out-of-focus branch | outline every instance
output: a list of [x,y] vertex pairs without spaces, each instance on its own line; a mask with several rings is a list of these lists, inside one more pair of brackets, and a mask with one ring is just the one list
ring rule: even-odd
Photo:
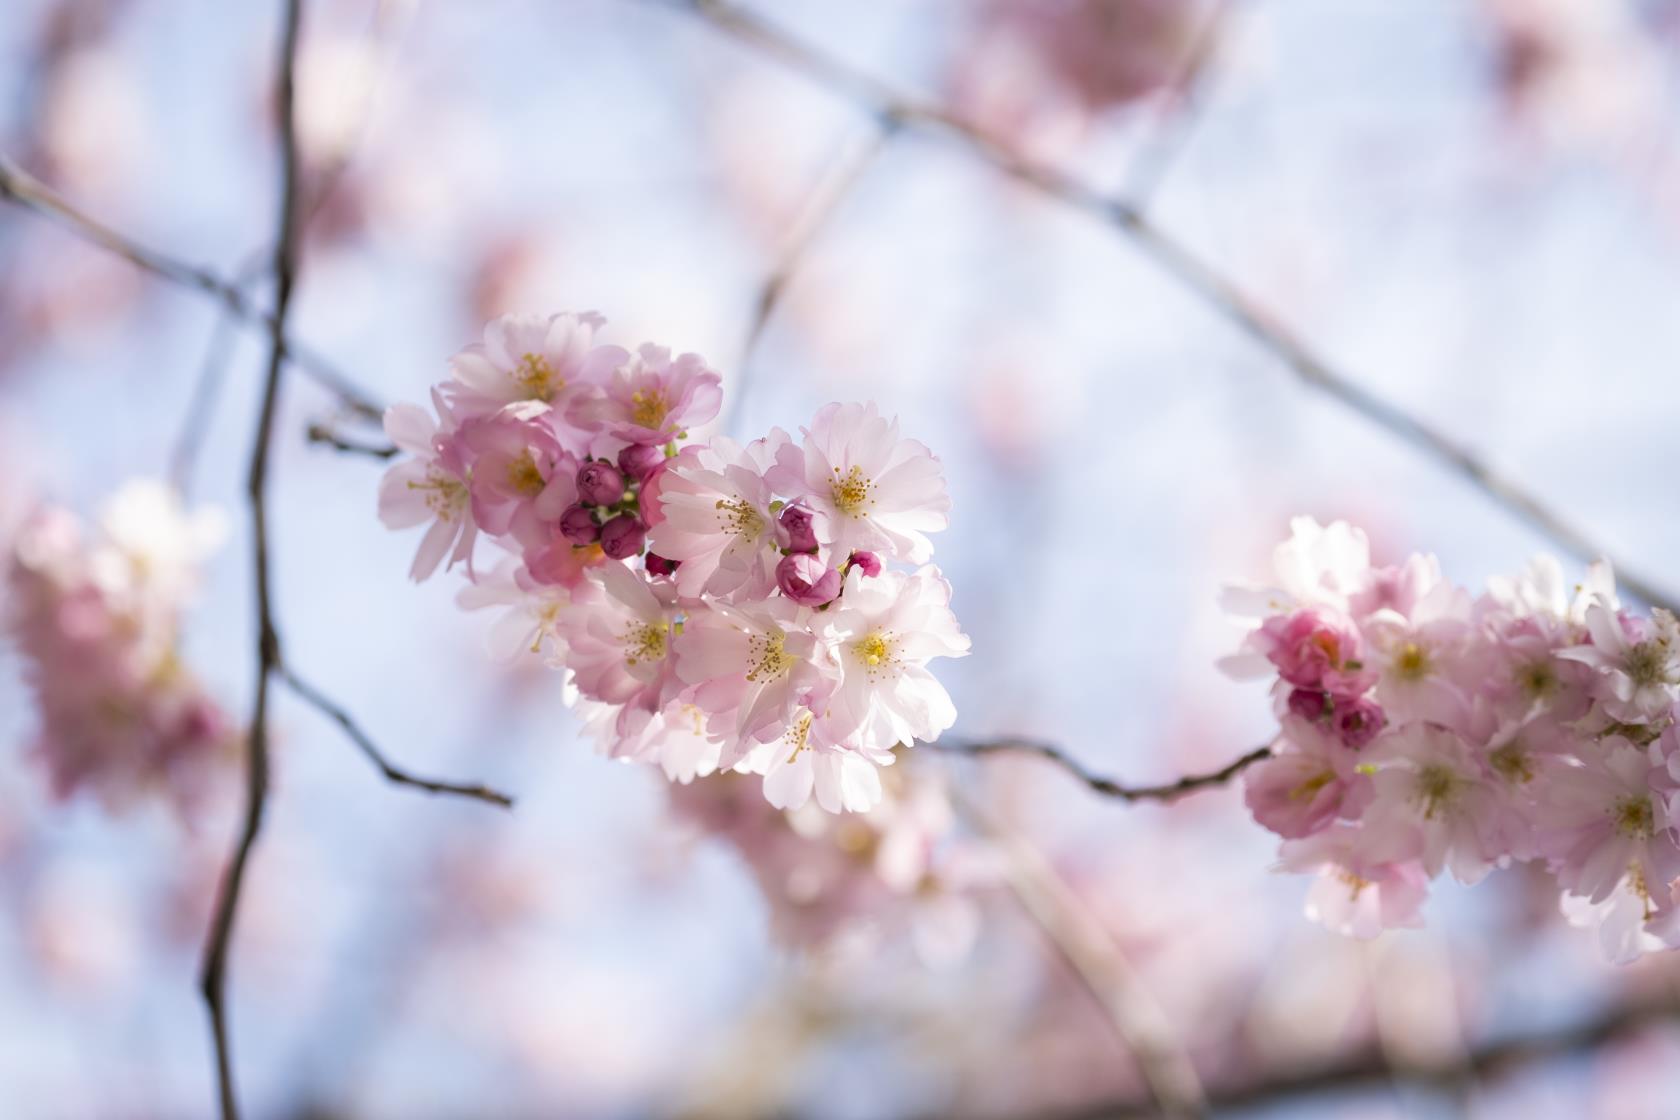
[[[1328,1063],[1267,1076],[1247,1084],[1212,1090],[1206,1103],[1215,1111],[1256,1108],[1316,1095],[1363,1090],[1395,1081],[1452,1090],[1468,1076],[1480,1083],[1496,1079],[1520,1067],[1554,1058],[1589,1054],[1654,1025],[1680,1023],[1680,1004],[1671,995],[1659,1000],[1647,998],[1618,1004],[1591,1018],[1561,1027],[1523,1032],[1483,1043],[1443,1064],[1394,1066],[1378,1045]],[[1157,1115],[1150,1101],[1112,1101],[1052,1114],[1053,1120],[1129,1120]]]
[[1255,748],[1215,771],[1185,776],[1171,782],[1157,785],[1129,786],[1092,772],[1054,744],[1023,738],[1009,738],[980,742],[936,741],[922,745],[958,755],[1013,754],[1035,755],[1055,764],[1096,793],[1129,802],[1148,801],[1172,802],[1185,795],[1226,784],[1248,767],[1269,757],[1273,751],[1270,745]]
[[314,351],[286,335],[280,324],[278,297],[273,312],[259,307],[235,281],[229,281],[210,269],[149,249],[78,210],[54,191],[0,155],[0,196],[52,219],[76,235],[124,259],[150,274],[214,299],[239,319],[263,326],[278,347],[282,358],[296,364],[307,376],[337,396],[354,412],[377,421],[384,409],[374,397]]
[[1013,895],[1102,1009],[1127,1055],[1135,1062],[1151,1097],[1151,1115],[1182,1119],[1205,1115],[1204,1096],[1199,1079],[1180,1039],[1113,937],[1037,848],[1024,837],[991,820],[966,798],[954,793],[956,807],[969,824],[1003,856],[1003,873]]
[[788,236],[774,266],[760,286],[753,304],[753,315],[742,346],[735,386],[728,399],[719,427],[724,432],[733,434],[733,426],[750,381],[751,359],[777,306],[816,238],[901,128],[897,120],[887,116],[867,140],[841,156],[811,196],[795,226]]
[[1205,106],[1212,59],[1229,16],[1228,0],[1214,0],[1185,57],[1180,75],[1169,87],[1165,119],[1145,141],[1127,172],[1125,194],[1135,208],[1146,212],[1156,192],[1193,133]]
[[909,96],[878,78],[828,54],[752,12],[722,0],[656,0],[661,4],[694,14],[710,26],[855,103],[875,117],[949,136],[994,168],[1047,197],[1084,212],[1128,234],[1148,257],[1203,299],[1211,308],[1281,360],[1303,384],[1328,396],[1404,442],[1418,448],[1562,548],[1583,559],[1612,558],[1620,583],[1633,595],[1654,606],[1680,611],[1680,600],[1635,573],[1513,479],[1492,468],[1465,445],[1356,383],[1317,355],[1305,342],[1184,244],[1152,223],[1129,200],[1102,192],[1057,169],[1025,159],[936,104]]
[[309,424],[305,432],[308,442],[327,446],[344,453],[363,456],[381,460],[387,460],[397,455],[400,449],[391,443],[372,443],[354,439],[341,435],[329,422],[317,421]]
[[468,784],[421,777],[402,769],[390,761],[344,707],[298,676],[290,667],[282,665],[277,670],[283,680],[295,694],[338,724],[358,748],[390,782],[431,793],[453,795],[481,800],[505,808],[512,808],[513,798],[479,783]]
[[[251,511],[256,609],[256,674],[252,715],[247,734],[247,784],[244,822],[219,891],[203,963],[202,988],[211,1019],[222,1120],[237,1120],[239,1109],[234,1083],[226,1004],[226,973],[233,927],[249,860],[262,823],[269,785],[268,704],[271,679],[282,662],[271,594],[267,498],[268,465],[278,396],[286,363],[285,326],[294,285],[298,248],[296,233],[299,175],[295,114],[295,69],[301,17],[301,0],[284,0],[277,72],[277,108],[281,179],[278,226],[273,263],[275,290],[269,362],[253,438],[246,489]],[[243,298],[235,287],[228,289],[236,300]]]

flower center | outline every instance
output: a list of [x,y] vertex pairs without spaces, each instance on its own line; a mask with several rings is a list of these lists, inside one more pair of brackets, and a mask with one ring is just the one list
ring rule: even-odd
[[779,629],[764,635],[749,636],[749,670],[746,675],[748,682],[769,681],[785,676],[799,659],[784,650],[785,633]]
[[1516,784],[1525,784],[1534,778],[1535,772],[1530,756],[1523,751],[1520,742],[1514,740],[1493,751],[1489,758],[1490,764],[1494,771],[1507,781]]
[[1427,650],[1415,641],[1408,641],[1401,646],[1394,660],[1394,669],[1397,676],[1404,681],[1413,682],[1419,681],[1430,675],[1433,670],[1432,660]]
[[658,429],[663,426],[671,406],[661,389],[635,390],[631,396],[631,419],[638,426],[650,429]]
[[525,353],[519,359],[512,377],[530,399],[549,400],[566,385],[564,379],[558,377],[545,357],[532,353]]
[[852,652],[865,668],[870,679],[874,680],[880,672],[896,665],[894,654],[894,643],[889,632],[874,631],[852,645]]
[[867,505],[873,505],[875,500],[869,496],[875,484],[863,475],[860,467],[854,465],[843,476],[838,467],[833,468],[834,477],[831,481],[831,493],[833,504],[840,513],[855,517],[859,516]]
[[1635,644],[1627,651],[1624,670],[1634,685],[1640,687],[1671,683],[1666,672],[1667,652],[1666,644],[1656,639]]
[[642,661],[653,661],[662,659],[666,656],[669,624],[665,622],[632,626],[625,638],[627,665],[633,666]]
[[542,492],[545,485],[545,480],[533,457],[531,451],[527,449],[509,463],[507,473],[509,484],[514,491],[526,497],[533,497]]
[[807,710],[800,715],[784,735],[784,740],[791,745],[793,749],[787,759],[788,764],[794,762],[802,751],[807,750],[810,729],[813,721],[813,713]]
[[1461,781],[1458,775],[1447,767],[1434,762],[1423,766],[1417,773],[1416,786],[1416,796],[1424,811],[1425,819],[1432,819],[1455,798]]
[[1555,671],[1549,662],[1541,660],[1529,663],[1519,668],[1517,675],[1517,681],[1521,690],[1532,699],[1542,699],[1556,692],[1560,684]]
[[434,468],[429,468],[425,481],[412,481],[407,484],[410,489],[425,491],[425,502],[428,509],[437,517],[443,520],[452,520],[465,506],[467,499],[466,485],[458,479],[445,474]]
[[727,530],[742,538],[755,539],[762,533],[765,526],[764,520],[753,506],[744,499],[738,497],[730,500],[720,499],[715,503],[715,507],[720,513],[720,523]]
[[1649,799],[1644,797],[1630,796],[1617,801],[1612,811],[1612,816],[1619,833],[1631,839],[1648,839],[1656,834],[1654,816]]
[[1324,770],[1305,780],[1290,790],[1288,796],[1291,801],[1306,801],[1311,799],[1335,779],[1335,774],[1329,770]]
[[1340,867],[1336,873],[1336,878],[1349,889],[1350,900],[1356,900],[1365,889],[1373,885],[1372,881]]

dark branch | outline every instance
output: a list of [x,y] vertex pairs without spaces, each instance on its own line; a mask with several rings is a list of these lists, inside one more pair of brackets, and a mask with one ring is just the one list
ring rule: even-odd
[[905,95],[886,82],[829,55],[752,12],[721,0],[658,0],[666,5],[697,15],[709,25],[860,106],[872,116],[951,137],[994,168],[1047,197],[1084,212],[1129,235],[1146,255],[1202,298],[1216,311],[1285,363],[1303,384],[1327,395],[1403,441],[1426,453],[1562,548],[1583,559],[1611,558],[1622,586],[1648,604],[1680,611],[1680,604],[1658,585],[1636,574],[1514,480],[1494,470],[1463,444],[1358,385],[1318,356],[1299,337],[1178,240],[1153,224],[1128,200],[1102,192],[1061,171],[1027,160],[936,104]]
[[[227,1019],[226,976],[232,934],[247,867],[262,824],[269,786],[268,705],[271,679],[281,663],[280,641],[275,626],[271,589],[267,497],[268,466],[277,403],[286,362],[285,324],[290,308],[297,263],[296,223],[300,180],[295,125],[295,67],[301,17],[301,0],[283,0],[283,24],[280,38],[276,97],[281,177],[278,228],[274,252],[275,302],[270,324],[270,354],[252,446],[246,489],[251,511],[256,607],[256,674],[252,716],[248,731],[247,784],[244,823],[221,885],[204,956],[201,985],[211,1019],[222,1120],[237,1120],[239,1113]],[[243,299],[237,288],[227,288],[235,300]]]
[[345,453],[369,457],[380,460],[387,460],[398,454],[401,449],[390,443],[375,444],[352,439],[339,434],[330,424],[323,422],[311,422],[306,431],[306,439],[312,444],[324,445]]
[[1126,786],[1110,778],[1093,773],[1053,744],[1022,738],[1012,738],[981,742],[936,741],[922,745],[959,755],[977,755],[1008,753],[1030,754],[1046,759],[1063,769],[1096,793],[1130,802],[1147,801],[1171,802],[1191,793],[1224,785],[1248,767],[1269,757],[1273,751],[1269,745],[1254,749],[1216,771],[1182,777],[1170,783],[1147,786]]
[[[1450,1090],[1468,1081],[1483,1083],[1505,1076],[1521,1066],[1553,1058],[1591,1053],[1646,1028],[1680,1019],[1680,1006],[1671,1000],[1637,1000],[1615,1006],[1592,1018],[1559,1028],[1524,1032],[1487,1042],[1441,1064],[1397,1066],[1375,1046],[1334,1062],[1294,1070],[1242,1085],[1210,1092],[1208,1104],[1215,1111],[1249,1109],[1320,1094],[1357,1091],[1398,1081]],[[1053,1120],[1126,1120],[1156,1115],[1148,1102],[1134,1100],[1108,1103],[1052,1114]]]
[[0,196],[52,219],[76,235],[127,260],[144,271],[214,299],[230,313],[247,322],[262,325],[278,347],[283,358],[297,365],[307,376],[343,400],[356,413],[377,421],[384,411],[379,402],[321,356],[288,337],[280,325],[278,301],[272,313],[257,306],[237,282],[225,279],[213,271],[146,248],[76,209],[54,191],[0,155]]
[[426,778],[415,775],[391,763],[346,709],[300,678],[289,667],[281,666],[278,671],[282,679],[295,694],[338,724],[357,747],[390,782],[435,794],[453,795],[477,799],[505,808],[512,808],[512,797],[480,784],[467,784]]

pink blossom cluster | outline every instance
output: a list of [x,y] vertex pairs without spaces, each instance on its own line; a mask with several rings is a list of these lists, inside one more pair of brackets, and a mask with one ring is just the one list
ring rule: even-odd
[[1307,912],[1330,927],[1361,936],[1415,923],[1430,880],[1445,871],[1467,885],[1514,861],[1541,861],[1555,878],[1572,922],[1597,925],[1606,955],[1625,961],[1648,949],[1680,943],[1680,844],[1675,829],[1680,820],[1680,625],[1666,609],[1640,613],[1621,606],[1608,565],[1594,564],[1584,582],[1570,590],[1555,559],[1539,556],[1522,575],[1493,579],[1479,598],[1445,580],[1435,557],[1415,554],[1397,566],[1374,566],[1364,534],[1340,521],[1325,527],[1302,517],[1274,556],[1275,586],[1230,589],[1224,605],[1251,627],[1239,654],[1223,664],[1234,675],[1271,678],[1280,728],[1273,755],[1246,773],[1246,801],[1258,822],[1283,837],[1281,867],[1320,873]]
[[[728,769],[760,774],[766,798],[777,807],[798,807],[813,795],[826,811],[867,810],[882,798],[878,768],[892,763],[894,746],[937,738],[956,718],[950,697],[927,667],[933,658],[963,656],[970,646],[949,608],[950,588],[931,560],[929,533],[945,528],[950,504],[937,459],[870,404],[829,404],[797,440],[779,429],[744,446],[726,438],[690,439],[720,411],[722,379],[699,357],[645,344],[634,352],[596,341],[601,316],[569,313],[550,317],[504,316],[488,324],[482,341],[452,358],[450,379],[432,390],[433,412],[401,404],[386,415],[388,435],[411,456],[391,467],[380,489],[380,517],[393,529],[428,524],[412,573],[422,580],[444,563],[462,563],[470,581],[462,605],[505,608],[495,633],[504,651],[532,651],[566,674],[568,697],[609,756],[658,764],[677,781]],[[507,555],[487,572],[474,563],[475,544],[482,535]]]
[[978,933],[980,912],[973,892],[992,883],[993,877],[980,855],[967,850],[954,838],[954,812],[937,768],[902,763],[885,775],[883,800],[868,812],[836,816],[822,811],[813,803],[784,811],[769,805],[738,776],[669,787],[675,815],[731,846],[746,863],[769,906],[771,930],[780,941],[800,948],[872,954],[904,933],[921,961],[931,966],[952,963],[966,954]]
[[220,518],[209,512],[187,514],[173,490],[158,482],[129,482],[110,499],[94,529],[63,507],[41,506],[18,526],[6,555],[4,625],[26,663],[26,675],[36,697],[40,723],[36,750],[59,797],[87,787],[109,805],[123,805],[145,789],[161,789],[183,805],[199,797],[214,760],[227,755],[238,735],[178,654],[181,617],[196,591],[201,563],[223,536]]

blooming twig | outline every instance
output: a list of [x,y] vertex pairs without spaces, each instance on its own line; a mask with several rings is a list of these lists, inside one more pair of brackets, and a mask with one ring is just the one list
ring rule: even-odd
[[53,219],[76,235],[123,258],[146,272],[213,298],[241,320],[265,326],[275,340],[282,357],[294,363],[313,380],[342,399],[355,413],[377,421],[383,414],[383,407],[376,399],[314,351],[288,336],[279,326],[278,302],[274,311],[266,311],[253,302],[238,283],[225,278],[211,270],[147,248],[75,208],[45,184],[0,155],[0,199],[7,199]]
[[[294,284],[297,252],[296,227],[299,173],[295,118],[295,67],[302,0],[283,0],[283,28],[280,40],[277,85],[277,106],[281,175],[279,230],[274,250],[275,302],[270,324],[271,340],[269,362],[253,440],[247,484],[251,513],[257,617],[257,667],[252,716],[248,732],[247,795],[244,823],[220,888],[204,958],[201,984],[211,1019],[222,1120],[236,1120],[239,1114],[228,1035],[225,984],[230,941],[246,868],[262,822],[269,781],[268,732],[269,685],[282,660],[271,598],[266,486],[275,412],[286,357],[285,324]],[[244,301],[237,288],[227,288],[233,299]]]
[[[1223,317],[1283,361],[1303,384],[1332,398],[1393,435],[1433,457],[1511,513],[1577,557],[1591,560],[1610,555],[1578,528],[1558,515],[1521,485],[1492,468],[1465,445],[1359,385],[1318,356],[1307,344],[1183,243],[1151,222],[1132,202],[1093,187],[1068,174],[1022,157],[935,103],[908,96],[882,80],[824,52],[752,12],[722,0],[660,0],[666,4],[694,14],[724,34],[775,59],[810,80],[848,98],[877,117],[952,137],[994,168],[1047,197],[1087,213],[1128,234],[1145,254],[1202,298]],[[1623,587],[1651,605],[1680,610],[1680,601],[1614,560]]]
[[923,745],[955,754],[979,755],[998,753],[1022,753],[1036,755],[1056,764],[1098,794],[1130,802],[1153,801],[1170,802],[1188,794],[1226,784],[1248,767],[1270,756],[1273,750],[1270,745],[1255,748],[1216,771],[1185,776],[1168,783],[1146,786],[1128,786],[1092,772],[1053,744],[1024,738],[1009,738],[983,742],[966,742],[955,740],[934,741]]
[[468,784],[425,778],[410,773],[391,763],[345,708],[302,679],[288,666],[281,665],[277,670],[281,678],[294,693],[338,724],[357,747],[381,772],[390,782],[437,794],[447,794],[479,799],[504,808],[511,808],[514,800],[507,795],[478,783]]

